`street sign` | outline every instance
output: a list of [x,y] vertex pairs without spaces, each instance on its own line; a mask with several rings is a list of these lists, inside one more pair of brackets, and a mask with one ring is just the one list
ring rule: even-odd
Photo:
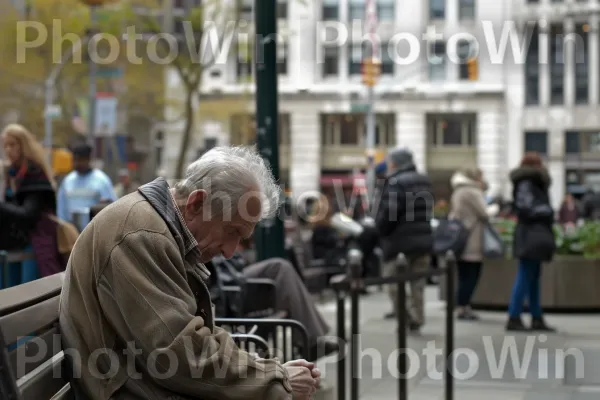
[[118,103],[116,97],[112,96],[114,95],[98,93],[98,96],[96,100],[95,121],[95,135],[104,136],[113,136],[116,134],[117,126],[117,107]]
[[369,104],[365,103],[352,103],[351,106],[351,112],[354,113],[364,113],[368,112],[369,108]]
[[62,114],[62,110],[60,105],[56,104],[52,104],[47,107],[45,111],[45,116],[51,118],[55,119],[60,117]]

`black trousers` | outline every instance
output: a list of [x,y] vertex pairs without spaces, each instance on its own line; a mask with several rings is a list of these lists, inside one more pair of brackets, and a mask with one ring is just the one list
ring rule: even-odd
[[481,262],[457,261],[458,277],[457,305],[461,307],[468,306],[470,303],[479,279],[481,271],[482,264]]

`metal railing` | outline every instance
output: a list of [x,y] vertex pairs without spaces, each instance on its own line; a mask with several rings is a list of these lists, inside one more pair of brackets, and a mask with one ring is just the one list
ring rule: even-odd
[[[355,339],[360,333],[359,304],[361,290],[370,286],[397,284],[397,345],[399,350],[407,348],[407,315],[406,290],[405,283],[434,276],[447,274],[446,284],[447,296],[445,325],[446,327],[445,344],[445,400],[454,400],[453,362],[452,355],[454,348],[454,317],[455,299],[453,295],[455,288],[454,272],[456,268],[456,261],[452,252],[447,253],[444,264],[435,269],[419,272],[412,272],[408,270],[408,262],[404,255],[400,254],[396,260],[397,274],[391,277],[362,278],[362,253],[355,249],[349,251],[348,258],[350,262],[347,275],[332,279],[331,285],[336,292],[337,302],[337,334],[342,344],[348,342],[350,347],[349,355],[351,367],[350,386],[350,400],[359,400],[359,345]],[[398,400],[408,400],[408,356],[406,351],[400,351],[398,362],[399,375],[398,380]],[[338,400],[347,400],[346,391],[347,378],[345,357],[341,356],[337,364],[337,380]],[[351,301],[351,340],[347,340],[345,323],[346,319],[345,301],[349,294]]]

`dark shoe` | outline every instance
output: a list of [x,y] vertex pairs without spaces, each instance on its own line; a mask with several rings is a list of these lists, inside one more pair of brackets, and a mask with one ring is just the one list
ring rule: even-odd
[[556,332],[556,329],[547,325],[546,324],[543,318],[532,318],[531,326],[531,330],[535,331],[544,332]]
[[463,311],[459,313],[458,312],[457,318],[458,320],[467,321],[474,321],[479,320],[479,316],[471,311]]
[[396,315],[394,311],[390,312],[389,312],[385,314],[384,315],[384,319],[387,320],[396,319]]
[[506,330],[509,331],[513,331],[522,332],[530,330],[523,324],[523,323],[520,317],[512,318],[511,316],[508,321],[506,325]]
[[318,340],[316,345],[312,346],[309,351],[309,355],[307,361],[313,362],[321,358],[340,351],[340,347],[338,342],[329,340]]

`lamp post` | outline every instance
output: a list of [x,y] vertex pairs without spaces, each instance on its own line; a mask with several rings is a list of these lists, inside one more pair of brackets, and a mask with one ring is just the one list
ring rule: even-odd
[[375,181],[375,167],[374,163],[376,139],[376,117],[374,107],[375,100],[374,89],[380,74],[381,63],[379,58],[380,48],[377,36],[377,13],[376,0],[367,0],[365,4],[366,10],[365,14],[366,18],[366,26],[370,41],[370,53],[368,57],[363,60],[363,83],[367,86],[368,94],[367,101],[366,124],[366,151],[368,159],[367,172],[367,188],[370,210],[374,201]]
[[[270,165],[275,179],[279,181],[278,107],[278,97],[277,50],[277,0],[255,0],[254,7],[256,35],[255,43],[257,56],[255,60],[256,72],[256,118],[257,146],[260,153]],[[258,261],[273,257],[284,257],[285,253],[284,238],[284,228],[282,219],[277,217],[259,225],[255,236]]]

